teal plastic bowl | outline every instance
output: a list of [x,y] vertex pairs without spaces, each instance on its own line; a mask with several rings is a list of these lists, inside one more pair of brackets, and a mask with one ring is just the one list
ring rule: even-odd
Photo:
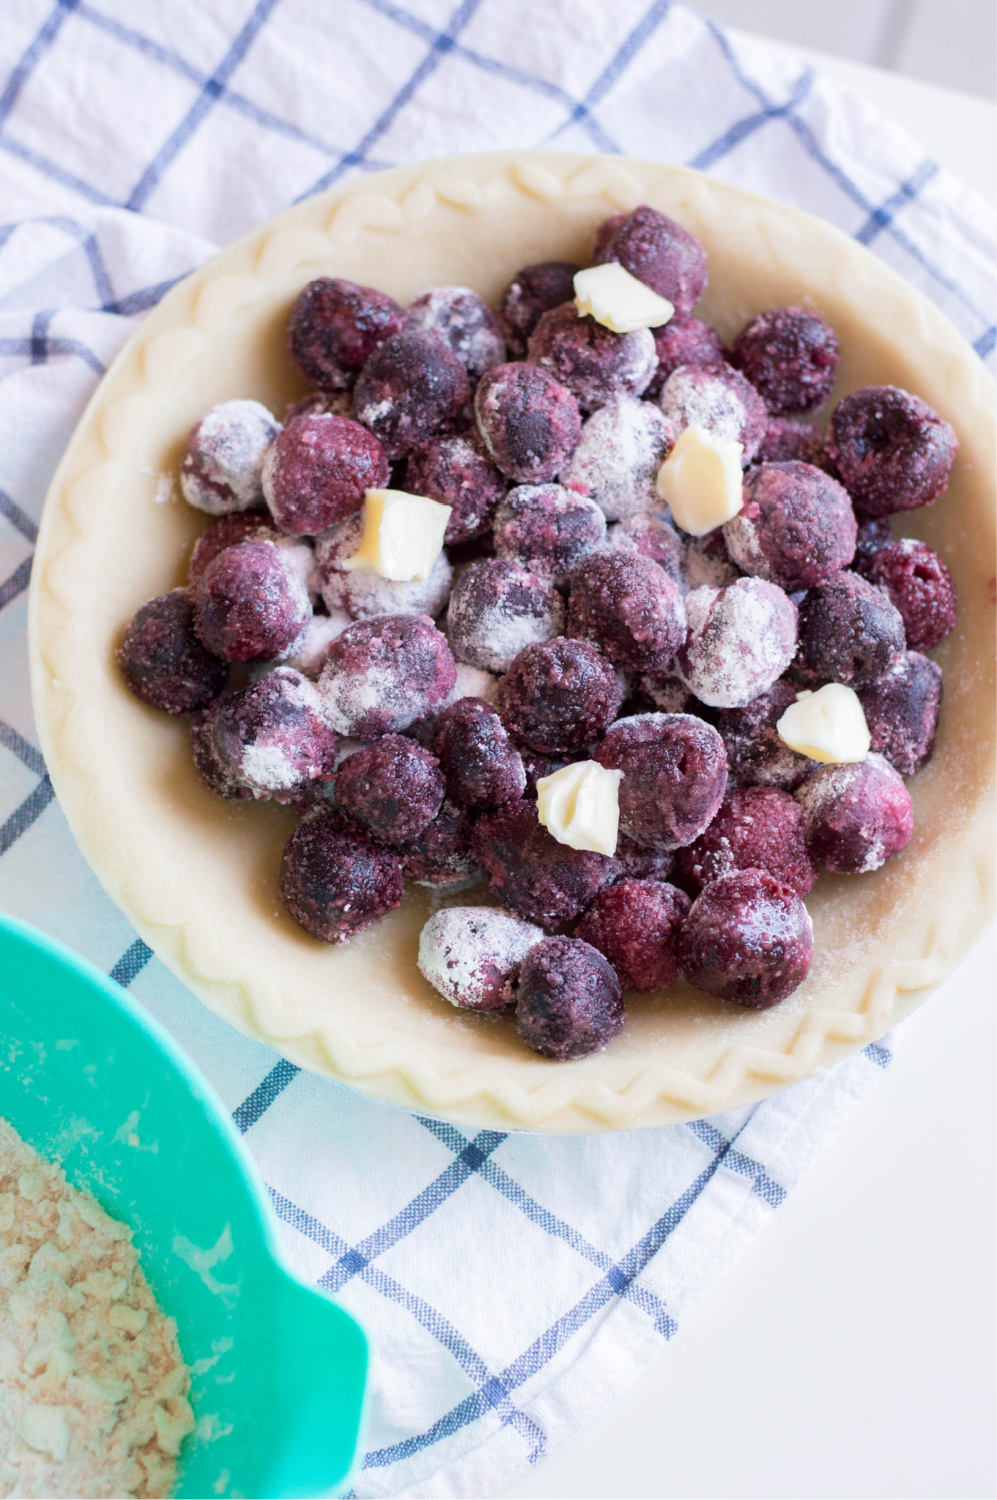
[[345,1485],[359,1440],[367,1362],[365,1335],[349,1314],[290,1274],[281,1261],[275,1219],[231,1120],[208,1083],[166,1034],[113,982],[71,951],[23,923],[0,915],[0,1112],[31,1146],[63,1166],[72,1185],[90,1191],[106,1210],[131,1226],[146,1276],[160,1304],[177,1322],[182,1354],[193,1371],[191,1398],[197,1426],[180,1453],[177,1496],[299,1497],[334,1493]]

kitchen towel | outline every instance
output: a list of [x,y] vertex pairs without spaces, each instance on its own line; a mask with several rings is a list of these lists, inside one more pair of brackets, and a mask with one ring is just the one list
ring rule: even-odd
[[228,1103],[269,1187],[293,1266],[343,1300],[371,1332],[374,1353],[370,1418],[356,1496],[485,1496],[501,1488],[616,1399],[680,1327],[689,1310],[764,1223],[891,1056],[888,1038],[826,1074],[747,1110],[663,1130],[564,1138],[465,1130],[376,1104],[295,1068],[208,1014],[129,929],[77,852],[47,778],[32,724],[25,647],[26,595],[35,532],[48,480],[89,395],[125,337],[171,284],[223,244],[298,198],[382,166],[458,151],[535,146],[632,154],[687,164],[821,215],[861,241],[936,301],[989,363],[994,357],[992,214],[897,128],[778,48],[729,36],[693,11],[658,0],[405,0],[170,0],[5,0],[0,39],[0,799],[0,906],[59,936],[112,973],[176,1034]]

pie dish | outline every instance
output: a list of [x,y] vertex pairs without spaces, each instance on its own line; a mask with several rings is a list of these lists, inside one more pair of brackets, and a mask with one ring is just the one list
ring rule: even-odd
[[[379,1099],[478,1126],[569,1132],[664,1125],[752,1102],[835,1063],[902,1020],[958,964],[992,910],[994,683],[994,386],[975,354],[933,305],[856,243],[819,220],[687,170],[634,160],[536,152],[462,157],[392,170],[308,200],[240,240],[168,293],[119,355],[81,420],[50,487],[33,572],[30,631],[34,707],[51,778],[79,845],[109,893],[156,953],[217,1015],[301,1065]],[[811,308],[836,328],[843,352],[832,402],[864,384],[894,384],[915,392],[955,426],[961,447],[948,492],[936,505],[903,516],[903,533],[923,539],[946,559],[960,595],[959,623],[938,653],[946,691],[934,758],[910,782],[916,833],[904,853],[872,876],[822,876],[810,897],[817,953],[808,981],[784,1003],[760,1013],[731,1006],[677,984],[664,994],[630,998],[628,1027],[606,1052],[562,1066],[523,1051],[511,1020],[457,1012],[426,985],[414,965],[419,932],[435,902],[430,892],[411,887],[400,909],[341,948],[314,941],[284,912],[276,889],[281,847],[295,823],[287,808],[219,802],[197,781],[184,724],[147,709],[128,692],[113,658],[125,624],[143,601],[181,583],[203,517],[181,502],[175,480],[186,432],[210,405],[236,397],[255,398],[278,413],[305,390],[285,351],[284,321],[295,294],[320,273],[341,276],[383,289],[405,304],[432,285],[468,284],[492,303],[519,266],[552,258],[585,262],[594,226],[644,201],[677,219],[706,245],[711,282],[697,310],[728,340],[760,310],[790,304]]]

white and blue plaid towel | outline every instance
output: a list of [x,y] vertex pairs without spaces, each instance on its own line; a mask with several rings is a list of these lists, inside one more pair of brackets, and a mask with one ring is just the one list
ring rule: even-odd
[[155,960],[112,905],[77,852],[46,777],[31,721],[25,648],[26,589],[41,501],[62,448],[95,383],[144,310],[215,248],[306,194],[389,164],[458,151],[542,146],[624,153],[690,164],[821,215],[855,236],[936,300],[986,359],[994,358],[990,211],[865,105],[764,44],[732,44],[714,24],[660,0],[336,0],[4,0],[0,48],[0,500],[0,906],[58,935],[109,971],[167,1024],[228,1102],[270,1188],[294,1267],[344,1300],[373,1335],[373,1399],[357,1496],[480,1496],[495,1492],[613,1401],[680,1327],[688,1311],[776,1208],[891,1054],[886,1043],[755,1108],[666,1130],[566,1138],[476,1133],[380,1106],[297,1069],[218,1022]]

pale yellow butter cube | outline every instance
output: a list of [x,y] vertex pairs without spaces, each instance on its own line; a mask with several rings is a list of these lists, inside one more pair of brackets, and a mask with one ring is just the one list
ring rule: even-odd
[[612,856],[616,850],[619,820],[618,789],[623,773],[618,770],[610,770],[593,761],[582,761],[567,766],[537,781],[538,818],[557,841],[569,847]]
[[659,470],[656,485],[658,493],[668,504],[678,526],[693,536],[703,536],[732,518],[743,506],[741,461],[743,446],[735,440],[716,436],[701,426],[691,425],[682,432]]
[[621,334],[662,326],[675,314],[673,304],[646,285],[616,262],[609,262],[580,271],[574,275],[575,305],[580,315],[591,315],[594,320],[613,331]]
[[870,749],[871,739],[860,700],[852,689],[840,683],[830,683],[815,692],[803,691],[777,722],[776,731],[785,744],[798,753],[824,763],[843,764],[862,761]]
[[364,505],[364,528],[360,546],[355,554],[341,564],[344,570],[378,575],[391,581],[406,582],[427,579],[443,548],[444,537],[452,508],[429,498],[386,489],[366,491]]

